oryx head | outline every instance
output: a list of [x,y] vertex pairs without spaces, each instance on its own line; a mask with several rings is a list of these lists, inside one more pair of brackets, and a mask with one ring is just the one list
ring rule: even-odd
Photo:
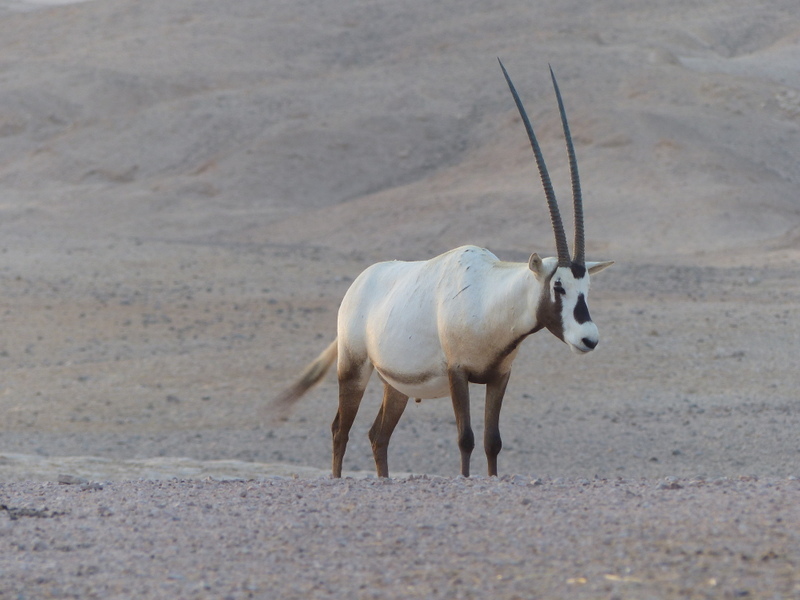
[[581,191],[576,158],[562,99],[552,67],[550,71],[558,103],[566,142],[569,161],[573,196],[575,235],[574,256],[570,258],[566,237],[555,195],[545,163],[531,124],[514,86],[504,66],[499,62],[530,139],[547,200],[556,242],[557,258],[542,259],[535,253],[530,257],[529,268],[537,279],[544,284],[537,312],[537,321],[570,346],[574,352],[585,353],[594,350],[599,340],[598,329],[591,319],[587,303],[589,288],[589,275],[601,271],[614,262],[585,262],[584,226]]

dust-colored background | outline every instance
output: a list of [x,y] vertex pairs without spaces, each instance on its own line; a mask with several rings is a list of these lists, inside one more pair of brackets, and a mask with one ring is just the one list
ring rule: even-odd
[[[337,305],[352,279],[379,259],[423,259],[465,243],[483,245],[509,261],[553,252],[553,237],[529,145],[495,58],[502,57],[528,107],[567,215],[569,199],[567,162],[547,65],[555,68],[570,118],[583,181],[589,259],[615,259],[618,264],[594,278],[589,305],[602,337],[597,351],[579,358],[545,331],[527,340],[514,366],[501,421],[504,443],[499,472],[559,480],[770,477],[782,481],[800,472],[797,352],[800,333],[800,16],[795,1],[560,2],[443,0],[439,2],[96,0],[75,4],[5,1],[0,6],[0,475],[4,481],[54,480],[63,472],[94,480],[184,477],[260,477],[293,471],[304,476],[328,470],[336,385],[332,377],[308,396],[284,427],[270,427],[263,412],[266,403],[334,338]],[[390,470],[448,476],[459,472],[451,403],[441,400],[410,404],[391,442]],[[373,470],[366,432],[379,406],[378,385],[366,396],[345,458],[345,473]],[[472,404],[480,440],[481,389],[476,386]],[[478,449],[472,471],[482,474],[486,464]]]

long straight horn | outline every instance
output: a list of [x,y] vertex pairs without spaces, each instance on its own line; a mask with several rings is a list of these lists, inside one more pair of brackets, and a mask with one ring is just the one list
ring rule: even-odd
[[533,128],[515,88],[502,62],[498,57],[500,65],[524,124],[534,153],[550,212],[552,225],[554,232],[559,266],[565,267],[570,265],[569,251],[562,221],[553,188],[539,145],[534,133]]
[[552,67],[550,67],[550,72],[558,103],[567,147],[573,195],[575,236],[574,247],[574,262],[580,265],[585,265],[585,244],[584,221],[582,203],[582,196],[576,157],[567,119],[561,95]]

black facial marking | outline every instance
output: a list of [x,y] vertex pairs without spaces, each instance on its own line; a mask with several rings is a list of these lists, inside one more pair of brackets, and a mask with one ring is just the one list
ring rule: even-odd
[[591,321],[591,319],[587,305],[583,294],[579,294],[578,299],[573,312],[575,320],[579,324],[583,324]]
[[[537,312],[537,328],[545,327],[559,339],[563,340],[563,325],[561,316],[563,295],[559,293],[555,293],[555,300],[551,299],[550,292],[550,280],[549,277],[542,288],[539,305]],[[554,275],[551,273],[550,278]],[[553,286],[555,292],[555,285]]]
[[573,262],[570,267],[570,268],[575,279],[582,279],[586,273],[586,269],[585,265],[578,264]]

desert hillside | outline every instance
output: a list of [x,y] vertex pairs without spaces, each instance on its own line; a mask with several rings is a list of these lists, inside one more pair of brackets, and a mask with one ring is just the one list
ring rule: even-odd
[[[501,424],[505,440],[500,471],[562,476],[723,476],[756,473],[785,477],[795,470],[799,413],[796,366],[800,288],[800,19],[794,2],[595,2],[440,1],[384,5],[371,2],[94,0],[75,4],[7,1],[0,8],[0,296],[3,317],[0,344],[0,452],[48,457],[87,456],[132,460],[172,457],[296,464],[327,469],[336,391],[333,377],[308,396],[285,426],[273,429],[263,418],[263,405],[334,337],[337,305],[352,279],[375,260],[428,258],[462,243],[482,245],[510,261],[553,252],[553,238],[529,143],[496,61],[503,58],[534,121],[570,229],[568,166],[547,64],[557,72],[573,131],[584,190],[589,259],[616,259],[617,265],[595,277],[590,306],[602,336],[599,348],[579,358],[546,332],[527,341],[513,372]],[[446,399],[409,406],[389,450],[392,470],[454,475],[458,462],[451,405]],[[377,409],[379,390],[375,385],[362,407],[345,464],[346,470],[372,470],[366,431]],[[472,410],[481,414],[481,390],[476,386]],[[8,477],[33,477],[22,467]]]

